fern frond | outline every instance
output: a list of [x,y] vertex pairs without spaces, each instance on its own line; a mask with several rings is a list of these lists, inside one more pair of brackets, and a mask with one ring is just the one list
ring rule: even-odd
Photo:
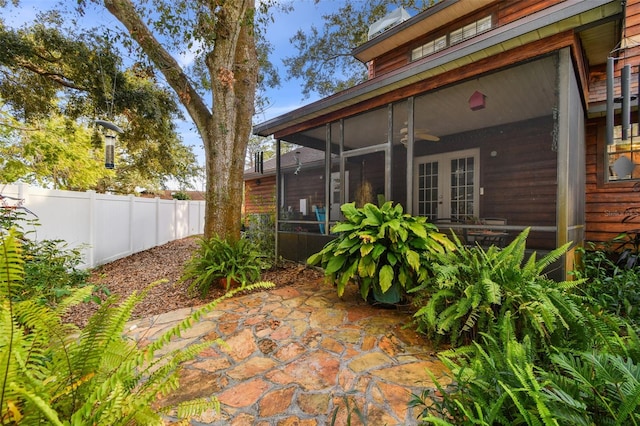
[[183,418],[189,418],[201,415],[203,413],[207,410],[212,409],[218,413],[221,411],[219,399],[212,397],[210,398],[201,398],[188,401],[178,404],[175,408],[178,417]]

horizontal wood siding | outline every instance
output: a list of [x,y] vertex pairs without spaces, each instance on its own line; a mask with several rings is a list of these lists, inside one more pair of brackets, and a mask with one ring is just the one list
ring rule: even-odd
[[276,183],[275,176],[269,176],[256,179],[245,181],[245,214],[257,214],[274,213],[275,209],[275,187]]
[[485,8],[479,10],[469,15],[461,17],[445,27],[441,27],[407,44],[398,47],[374,60],[372,77],[377,77],[389,72],[403,67],[410,62],[411,55],[411,51],[415,48],[431,40],[433,40],[452,31],[484,17],[491,13],[494,17],[494,28],[507,24],[554,5],[564,0],[510,0],[508,1],[499,1]]
[[[631,211],[640,211],[640,182],[607,182],[608,171],[606,163],[605,118],[595,118],[588,121],[586,129],[586,240],[600,243],[609,241],[621,233],[635,230],[640,228],[640,219],[628,223],[621,222]],[[615,65],[615,92],[619,93],[619,82],[620,70],[623,65],[628,64],[632,66],[631,88],[632,92],[638,92],[637,79],[638,65],[640,61],[640,46],[621,51],[621,55]],[[626,37],[637,39],[640,34],[640,0],[627,0],[625,13]],[[603,66],[597,70],[592,70],[590,77],[590,102],[604,101],[606,97],[605,86],[606,73]],[[633,112],[633,122],[637,121],[637,113]],[[617,116],[616,122],[620,121]]]
[[[480,197],[479,217],[499,217],[507,219],[509,225],[536,226],[554,226],[556,221],[557,177],[557,154],[552,147],[552,138],[553,120],[550,116],[537,119],[469,132],[443,138],[439,143],[428,145],[419,143],[416,147],[416,156],[480,147],[480,185],[485,191]],[[552,249],[556,247],[556,234],[549,232],[532,232],[528,240],[528,245],[537,249]],[[496,151],[496,157],[491,156],[492,151]]]
[[532,14],[538,12],[565,0],[510,0],[508,1],[503,1],[499,2],[499,9],[497,13],[498,21],[499,25],[504,25]]
[[445,27],[441,27],[418,38],[407,44],[398,47],[374,60],[374,70],[373,77],[377,77],[394,70],[401,68],[406,65],[411,61],[411,54],[412,50],[430,41],[447,34],[453,30],[457,29],[497,11],[497,6],[493,5],[479,10],[469,15],[461,17]]
[[587,126],[586,139],[587,144],[586,151],[586,237],[587,241],[602,242],[609,241],[619,234],[640,228],[640,219],[630,223],[622,223],[623,218],[627,215],[630,209],[640,212],[640,182],[606,182],[605,153],[606,145],[604,139],[604,130],[605,124],[604,119],[591,120]]
[[324,169],[319,168],[302,170],[297,174],[290,172],[283,175],[284,195],[283,205],[287,210],[290,205],[293,212],[300,213],[300,199],[307,199],[307,217],[298,217],[295,219],[316,220],[315,215],[311,210],[311,206],[314,205],[321,207],[324,205],[325,195],[325,181],[323,177],[324,173]]

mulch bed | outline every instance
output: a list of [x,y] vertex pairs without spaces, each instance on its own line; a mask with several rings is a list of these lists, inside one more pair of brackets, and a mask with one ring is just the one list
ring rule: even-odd
[[[156,283],[149,291],[148,296],[137,306],[132,315],[132,319],[155,315],[182,308],[202,305],[224,294],[224,288],[212,288],[209,294],[204,298],[189,295],[187,291],[189,284],[184,282],[178,282],[182,274],[185,263],[192,257],[198,247],[196,237],[189,237],[149,249],[98,267],[91,271],[89,281],[98,287],[97,295],[104,300],[109,293],[124,299],[135,291],[141,292],[151,284]],[[263,272],[261,280],[274,282],[279,287],[299,284],[323,277],[323,272],[294,262],[285,262],[271,270]],[[99,305],[93,301],[73,307],[65,317],[67,321],[72,322],[81,327],[85,326],[88,320],[97,310]]]

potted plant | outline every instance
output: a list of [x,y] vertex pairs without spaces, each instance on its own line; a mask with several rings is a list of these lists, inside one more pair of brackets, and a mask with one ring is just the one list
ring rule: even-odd
[[432,224],[427,222],[426,218],[404,214],[402,206],[388,201],[380,207],[370,203],[365,204],[362,208],[357,208],[354,202],[340,206],[346,221],[337,223],[332,229],[333,234],[339,234],[319,252],[309,257],[307,262],[312,265],[319,265],[324,269],[327,280],[336,284],[338,295],[342,295],[347,284],[351,281],[358,283],[363,298],[367,299],[371,293],[376,301],[388,304],[398,303],[405,297],[407,290],[425,280],[429,272],[429,263],[433,253],[454,249],[454,244]]
[[187,264],[180,281],[192,280],[187,291],[194,293],[198,289],[203,297],[207,294],[212,285],[218,284],[227,290],[234,286],[244,287],[248,283],[257,281],[260,277],[261,271],[260,255],[250,240],[242,238],[234,242],[218,237],[214,237],[210,239],[199,238],[199,248]]

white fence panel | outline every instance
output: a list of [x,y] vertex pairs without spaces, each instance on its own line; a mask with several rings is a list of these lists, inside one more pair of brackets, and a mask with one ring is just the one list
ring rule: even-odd
[[95,194],[94,215],[93,232],[94,238],[91,244],[94,248],[94,260],[98,260],[102,263],[109,262],[126,256],[132,253],[130,242],[131,227],[130,214],[131,205],[128,197],[105,194]]
[[156,215],[157,203],[156,199],[141,198],[134,204],[133,225],[133,241],[134,245],[132,249],[135,252],[143,251],[158,245],[156,231],[157,233],[157,219]]
[[34,227],[37,240],[52,239],[65,240],[70,248],[77,248],[81,250],[85,267],[92,267],[175,240],[202,233],[204,229],[204,201],[189,201],[152,199],[129,196],[119,196],[107,194],[98,194],[92,191],[80,192],[53,190],[31,187],[27,185],[1,185],[0,194],[24,200],[23,205],[37,216],[39,226]]

